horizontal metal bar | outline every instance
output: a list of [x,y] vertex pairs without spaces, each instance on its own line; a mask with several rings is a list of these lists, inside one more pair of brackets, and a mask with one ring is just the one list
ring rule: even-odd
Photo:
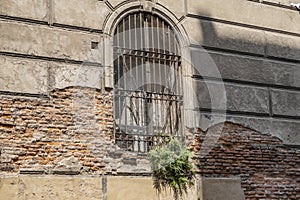
[[138,99],[157,100],[163,101],[176,102],[182,102],[182,99],[168,99],[160,98],[146,97],[134,97],[123,95],[117,95],[115,96],[122,97],[128,97]]
[[166,53],[166,51],[162,52],[162,51],[160,52],[147,50],[143,49],[144,50],[140,49],[133,49],[127,48],[116,46],[114,47],[113,47],[115,52],[121,54],[121,53],[124,54],[129,54],[133,55],[138,54],[155,54],[165,56],[171,56],[181,58],[181,56],[174,53]]
[[152,94],[157,95],[173,96],[177,96],[182,97],[182,95],[180,94],[168,93],[164,93],[152,92],[140,90],[132,90],[124,89],[116,88],[115,91],[115,93],[122,92],[138,93],[140,93],[146,95]]

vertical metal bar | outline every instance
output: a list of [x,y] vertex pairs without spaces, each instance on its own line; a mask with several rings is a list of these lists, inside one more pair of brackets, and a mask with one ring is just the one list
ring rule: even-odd
[[[158,93],[162,93],[163,91],[162,76],[161,65],[160,42],[160,31],[161,33],[160,21],[158,17],[156,19],[156,30],[157,28],[156,35],[157,45],[157,49],[158,57],[157,55],[158,69],[157,74],[158,78],[158,82],[159,86],[158,89]],[[159,103],[158,99],[157,102],[156,101],[158,108],[158,114],[159,118],[162,118],[162,108],[163,108],[160,101]],[[158,119],[158,125],[160,128],[162,123],[161,124],[161,119]]]
[[172,62],[171,49],[171,38],[170,25],[167,25],[167,33],[169,33],[165,35],[167,35],[167,42],[168,54],[167,58],[168,56],[167,64],[169,68],[170,73],[167,74],[171,75],[170,78],[171,81],[170,82],[171,85],[170,86],[171,91],[169,92],[174,93],[175,93],[175,80],[176,76],[174,67]]
[[156,34],[157,32],[156,38],[157,42],[157,46],[158,60],[158,73],[157,73],[159,81],[158,79],[158,81],[161,88],[162,84],[162,80],[161,73],[160,58],[159,49],[160,49],[159,34],[160,28],[159,24],[159,20],[157,17],[156,21],[157,29]]
[[[167,74],[168,67],[167,69],[166,55],[167,51],[166,53],[166,46],[165,31],[165,24],[163,20],[162,23],[162,29],[163,33],[162,31],[163,37],[163,49],[164,57],[163,55],[164,61],[163,60],[164,66],[165,80],[165,84],[168,88],[168,72]],[[166,93],[167,93],[167,91],[163,91]]]
[[129,38],[129,47],[128,45],[129,51],[129,64],[128,71],[129,69],[130,77],[131,81],[129,80],[130,87],[127,88],[130,89],[130,105],[127,106],[130,106],[130,119],[129,117],[130,123],[129,121],[130,127],[130,131],[133,135],[134,133],[134,114],[134,106],[131,95],[132,96],[133,95],[132,91],[134,88],[133,89],[133,84],[135,81],[133,76],[132,73],[133,66],[132,65],[132,55],[131,51],[132,47],[132,37],[131,20],[132,15],[129,15],[128,18],[128,30],[127,30]]
[[[135,40],[135,50],[138,50],[138,44],[137,29],[137,14],[134,14],[134,24]],[[139,80],[138,67],[139,67],[138,64],[138,58],[139,57],[135,56],[135,62],[136,74],[135,78],[136,77],[137,86],[139,86],[140,82],[139,84]],[[138,88],[135,89],[138,90]]]
[[[124,99],[124,103],[125,121],[125,132],[129,137],[128,132],[128,125],[127,121],[128,113],[127,104],[128,92],[126,91],[127,89],[127,81],[126,72],[127,74],[126,65],[126,58],[124,54],[124,51],[126,51],[122,49],[121,51],[122,55],[123,67],[122,65],[123,71],[122,78],[124,78],[124,86],[125,92],[124,90],[125,95]],[[126,48],[126,26],[125,22],[127,17],[123,20],[123,31],[122,35],[123,43],[123,48]],[[127,144],[126,148],[128,149],[128,141]]]
[[[140,14],[140,36],[141,42],[140,40],[141,44],[139,45],[141,45],[141,49],[139,50],[143,50],[143,15],[142,13],[138,13]],[[145,127],[145,114],[146,114],[144,110],[144,107],[145,105],[143,101],[143,98],[141,98],[141,112],[143,113],[141,117],[142,121],[142,127]],[[143,83],[144,85],[144,74],[143,57],[140,57],[141,63],[141,84],[142,88],[144,88]]]
[[[140,14],[140,34],[141,42],[140,40],[141,44],[141,50],[143,50],[143,28],[144,30],[143,23],[143,16],[141,12]],[[142,84],[140,85],[144,84],[144,70],[143,61],[143,57],[141,57],[141,69],[142,67],[141,71],[142,75],[141,73],[141,80]]]
[[[145,84],[145,86],[144,87],[146,92],[145,93],[145,120],[147,129],[146,130],[146,135],[150,134],[149,114],[149,87],[148,83],[149,79],[149,62],[146,57],[148,56],[148,53],[146,52],[148,49],[149,45],[149,41],[148,24],[148,18],[146,14],[144,12],[144,21],[143,19],[144,25],[143,27],[144,31],[144,39],[145,37],[144,44],[144,63],[145,61],[144,69],[144,73],[145,75],[143,84]],[[144,151],[146,151],[146,142],[144,141],[143,143],[144,147]]]
[[[151,15],[151,39],[152,37],[151,46],[151,51],[154,52],[154,16]],[[151,78],[153,83],[157,83],[156,82],[155,77],[155,55],[153,52],[152,57],[152,68],[151,70],[152,78]],[[156,86],[153,84],[152,85],[152,92],[156,92],[155,91]]]
[[[116,78],[117,76],[116,84],[118,84],[117,87],[117,98],[116,96],[118,103],[118,109],[117,107],[118,115],[118,122],[119,120],[118,127],[118,136],[121,137],[121,115],[122,111],[121,106],[121,99],[119,87],[121,74],[120,57],[120,26],[118,26],[117,29],[117,55],[116,53],[117,57],[117,69],[118,69]],[[122,140],[121,143],[122,145]]]
[[[136,116],[136,123],[135,121],[137,132],[137,136],[140,133],[141,127],[139,123],[140,123],[140,116],[139,99],[137,98],[135,98],[135,102]],[[137,50],[138,48],[137,25],[137,14],[134,14],[134,37],[135,35],[134,44],[134,49]],[[137,84],[137,87],[139,87],[139,76],[138,72],[139,72],[138,68],[139,68],[138,62],[138,58],[139,57],[135,56],[135,72],[136,72],[135,76]],[[138,98],[138,96],[140,94],[137,93],[135,93]],[[134,90],[136,91],[139,89],[137,88]],[[140,149],[138,145],[138,152],[139,150]]]

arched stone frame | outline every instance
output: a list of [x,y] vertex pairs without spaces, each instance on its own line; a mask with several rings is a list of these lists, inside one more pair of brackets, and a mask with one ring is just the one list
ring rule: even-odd
[[[183,95],[183,122],[182,126],[185,132],[185,127],[194,127],[194,111],[193,111],[195,102],[190,100],[190,96],[195,96],[193,89],[193,82],[191,77],[193,73],[193,68],[191,62],[189,44],[190,46],[190,42],[182,23],[184,19],[180,21],[176,17],[171,11],[160,5],[149,1],[145,1],[142,3],[138,1],[134,2],[130,2],[118,7],[111,15],[109,15],[105,21],[103,29],[104,41],[104,52],[105,82],[105,87],[114,89],[113,64],[113,39],[114,31],[119,22],[126,16],[131,13],[140,11],[149,12],[158,16],[173,26],[174,30],[178,33],[182,59],[182,75],[184,92]],[[187,116],[186,112],[193,112],[192,116],[190,113]]]
[[139,1],[129,2],[120,6],[113,12],[109,15],[105,21],[103,26],[104,46],[104,55],[105,77],[105,87],[113,88],[113,77],[109,75],[112,75],[113,51],[112,45],[113,35],[114,31],[117,25],[122,18],[130,13],[141,11],[149,12],[157,15],[174,27],[180,38],[179,43],[180,41],[181,51],[182,57],[184,58],[183,63],[184,66],[183,75],[191,75],[191,70],[190,59],[189,46],[190,42],[186,32],[182,24],[183,20],[179,21],[176,17],[171,11],[160,5],[149,1],[144,1],[143,3]]

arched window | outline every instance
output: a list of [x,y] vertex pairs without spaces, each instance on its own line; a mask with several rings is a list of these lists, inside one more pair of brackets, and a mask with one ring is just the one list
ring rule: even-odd
[[181,74],[182,68],[181,64],[180,47],[176,33],[171,25],[157,15],[143,12],[137,12],[128,15],[121,20],[115,29],[114,38],[114,86],[115,84],[114,97],[115,133],[116,145],[120,148],[129,151],[146,152],[163,141],[166,135],[172,135],[176,137],[182,137],[182,85]]

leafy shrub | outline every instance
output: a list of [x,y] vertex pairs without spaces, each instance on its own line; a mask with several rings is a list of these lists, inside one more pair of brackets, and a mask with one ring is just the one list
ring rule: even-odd
[[174,197],[176,200],[180,197],[187,192],[188,187],[192,186],[195,173],[193,169],[193,164],[190,162],[192,154],[178,139],[170,138],[166,143],[161,145],[150,151],[148,155],[153,173],[153,184],[155,189],[160,193],[164,189],[169,188],[173,191]]

